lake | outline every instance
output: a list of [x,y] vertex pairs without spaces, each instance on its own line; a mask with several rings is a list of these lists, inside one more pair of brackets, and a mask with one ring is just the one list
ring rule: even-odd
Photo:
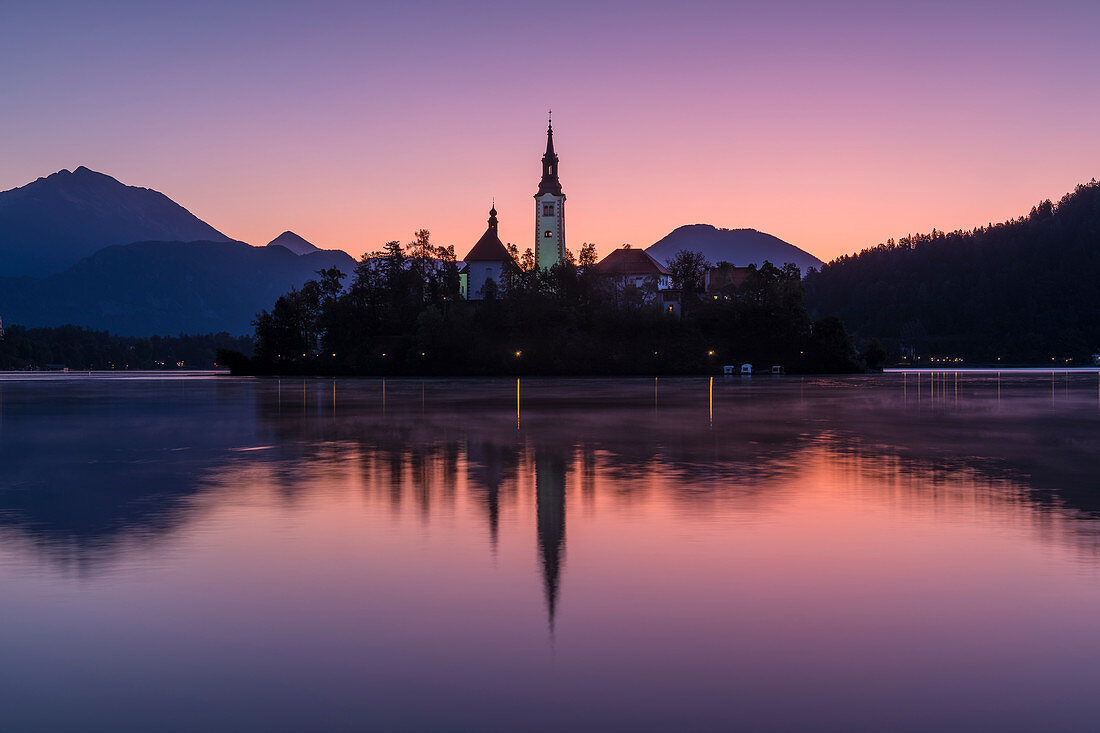
[[389,730],[1083,730],[1100,720],[1100,374],[1081,372],[925,372],[846,377],[416,380],[246,379],[200,374],[2,375],[0,381],[0,730],[25,730]]

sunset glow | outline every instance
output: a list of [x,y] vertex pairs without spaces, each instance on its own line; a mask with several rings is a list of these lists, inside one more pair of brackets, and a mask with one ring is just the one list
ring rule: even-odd
[[589,240],[604,254],[625,242],[646,247],[681,224],[702,223],[767,231],[826,260],[909,232],[966,228],[1019,215],[1043,198],[1057,198],[1100,171],[1094,124],[1100,111],[1100,83],[1095,73],[1095,36],[1100,10],[1095,3],[842,4],[616,3],[559,3],[553,14],[529,5],[414,2],[384,6],[347,3],[196,3],[155,7],[128,1],[101,7],[43,2],[6,9],[0,23],[0,98],[5,99],[0,189],[12,188],[57,170],[85,165],[129,183],[162,191],[229,236],[260,245],[289,228],[323,248],[341,248],[356,256],[423,227],[464,254],[484,230],[484,213],[495,196],[502,241],[532,246],[531,200],[538,183],[547,109],[553,107],[562,183],[569,197],[569,248]]

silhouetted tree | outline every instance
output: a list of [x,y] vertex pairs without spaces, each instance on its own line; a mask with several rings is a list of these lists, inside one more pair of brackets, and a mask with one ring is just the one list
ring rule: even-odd
[[578,266],[584,268],[596,264],[598,258],[595,243],[583,243],[579,253]]
[[670,273],[672,281],[674,287],[681,290],[686,294],[698,293],[704,288],[704,280],[709,264],[702,253],[685,250],[681,250],[668,261],[666,266]]
[[864,349],[860,357],[869,369],[881,369],[887,358],[887,352],[881,343],[876,339],[872,339]]

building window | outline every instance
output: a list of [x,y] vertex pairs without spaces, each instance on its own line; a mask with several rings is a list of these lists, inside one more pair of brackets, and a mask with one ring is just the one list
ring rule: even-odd
[[551,238],[553,235],[551,230],[545,230],[544,233],[544,238]]
[[543,210],[543,216],[554,216],[554,203],[544,203],[542,208]]

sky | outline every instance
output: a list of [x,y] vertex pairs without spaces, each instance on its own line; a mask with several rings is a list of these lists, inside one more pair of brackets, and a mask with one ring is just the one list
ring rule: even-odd
[[766,230],[826,260],[912,232],[966,228],[1012,218],[1099,175],[1100,2],[972,2],[445,2],[49,2],[0,2],[0,189],[14,188],[55,171],[82,165],[166,194],[227,235],[261,245],[288,228],[323,248],[341,248],[356,256],[425,227],[461,257],[484,232],[489,204],[495,197],[502,239],[525,248],[534,242],[534,207],[548,108],[552,108],[567,215],[566,244],[573,251],[592,241],[603,255],[624,243],[646,247],[682,224]]

